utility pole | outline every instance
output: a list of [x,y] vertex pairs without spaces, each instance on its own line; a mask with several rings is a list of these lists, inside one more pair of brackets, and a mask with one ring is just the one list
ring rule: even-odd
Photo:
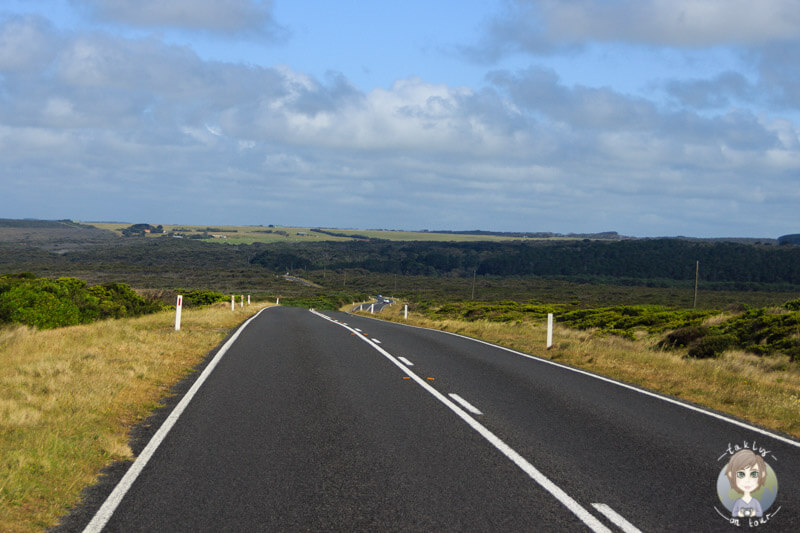
[[473,273],[472,293],[471,299],[474,300],[475,296],[475,292],[476,274],[476,268],[475,270],[474,268]]
[[698,289],[699,273],[699,261],[696,261],[696,274],[695,278],[694,297],[693,308],[696,308],[697,300]]

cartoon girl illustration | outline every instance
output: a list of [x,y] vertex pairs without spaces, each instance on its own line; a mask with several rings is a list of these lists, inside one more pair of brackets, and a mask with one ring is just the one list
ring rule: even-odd
[[764,459],[759,455],[748,449],[742,449],[732,456],[727,466],[725,474],[729,481],[731,489],[743,496],[735,501],[732,511],[732,517],[762,517],[763,513],[759,500],[751,495],[765,484],[767,477],[767,469]]

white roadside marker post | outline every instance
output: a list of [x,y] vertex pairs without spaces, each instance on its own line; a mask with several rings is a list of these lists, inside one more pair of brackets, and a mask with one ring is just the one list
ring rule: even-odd
[[231,295],[231,310],[234,311],[235,309],[235,296],[233,295]]
[[251,304],[250,296],[248,293],[247,300],[247,305],[250,306]]
[[373,314],[374,314],[374,304],[375,303],[371,304],[370,309],[370,313]]
[[408,315],[408,306],[406,303],[404,306],[404,319],[406,319],[407,321]]
[[547,349],[551,349],[553,345],[553,313],[548,313],[547,326]]
[[279,305],[280,298],[278,296],[276,299],[276,305]]
[[244,306],[244,295],[240,295],[240,308],[243,308]]
[[180,329],[181,318],[182,310],[182,295],[177,295],[176,309],[175,324],[175,331],[179,331]]

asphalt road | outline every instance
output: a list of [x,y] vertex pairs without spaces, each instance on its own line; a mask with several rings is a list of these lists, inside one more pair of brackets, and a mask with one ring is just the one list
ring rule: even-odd
[[734,447],[754,447],[764,455],[778,481],[777,500],[765,511],[761,531],[800,531],[800,448],[795,441],[598,377],[457,336],[332,312],[318,314],[295,308],[271,308],[262,313],[241,331],[112,511],[103,531],[637,531],[732,531],[751,528],[755,519],[740,518],[737,528],[717,495],[717,479]]
[[371,311],[373,314],[381,312],[383,308],[394,303],[394,300],[392,299],[380,297],[381,298],[374,298],[375,301],[370,303],[362,303],[350,310],[352,311]]

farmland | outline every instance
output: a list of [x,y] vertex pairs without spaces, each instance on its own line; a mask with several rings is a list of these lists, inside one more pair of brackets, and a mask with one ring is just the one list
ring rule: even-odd
[[[240,244],[294,242],[310,243],[328,241],[340,242],[362,239],[370,239],[396,241],[471,242],[494,241],[511,241],[520,240],[520,237],[497,235],[485,235],[420,231],[403,231],[372,229],[365,230],[357,229],[323,229],[315,227],[274,226],[211,226],[176,224],[163,224],[164,233],[176,233],[185,237],[192,236],[201,237],[210,241],[227,244]],[[122,236],[122,230],[131,225],[127,223],[89,222],[94,227]],[[154,238],[161,235],[153,234],[149,238]]]

